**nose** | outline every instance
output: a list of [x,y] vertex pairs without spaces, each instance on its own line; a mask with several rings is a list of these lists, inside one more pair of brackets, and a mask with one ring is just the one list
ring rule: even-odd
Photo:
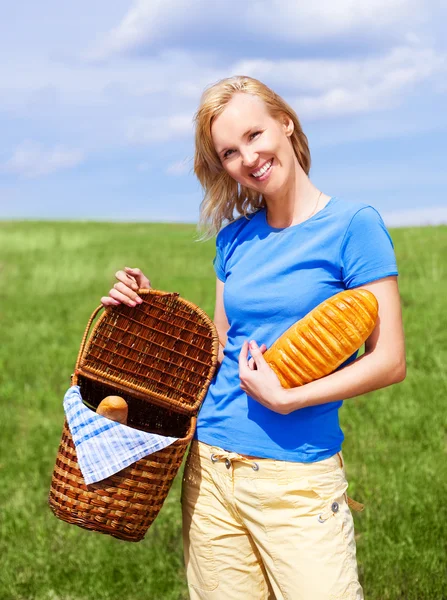
[[250,168],[254,167],[258,161],[258,153],[249,148],[244,148],[246,149],[241,149],[241,153],[242,161],[244,166]]

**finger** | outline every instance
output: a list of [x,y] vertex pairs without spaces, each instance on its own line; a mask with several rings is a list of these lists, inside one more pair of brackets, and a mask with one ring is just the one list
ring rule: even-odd
[[109,296],[114,300],[116,300],[128,306],[135,307],[138,303],[135,301],[127,295],[123,293],[115,288],[112,288],[109,292]]
[[247,361],[248,357],[248,342],[244,340],[239,356],[239,367],[240,373],[246,372],[248,369]]
[[250,351],[258,369],[262,367],[267,365],[260,348],[254,340],[251,340],[249,345],[250,349]]
[[121,304],[119,301],[107,296],[101,298],[101,304],[105,307],[112,306],[116,306]]
[[125,267],[125,272],[131,276],[134,277],[137,283],[140,288],[150,289],[151,288],[151,284],[149,279],[145,276],[139,268],[135,268]]
[[132,300],[137,303],[140,304],[142,303],[142,299],[131,289],[125,284],[121,282],[119,282],[114,284],[113,289],[114,289],[126,296],[131,300]]
[[132,290],[137,292],[139,288],[138,284],[134,276],[128,275],[124,270],[120,270],[115,273],[116,280],[117,279],[122,283],[132,289]]
[[[256,363],[253,358],[250,358],[248,362],[248,366],[250,369],[251,370],[256,370],[257,368]],[[267,350],[267,346],[264,344],[262,344],[259,349],[262,354]]]

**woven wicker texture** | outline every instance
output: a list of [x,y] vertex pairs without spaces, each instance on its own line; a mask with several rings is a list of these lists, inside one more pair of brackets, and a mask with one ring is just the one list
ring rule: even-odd
[[192,417],[189,435],[183,439],[178,440],[166,448],[140,460],[116,474],[95,484],[86,486],[78,465],[75,449],[67,423],[65,423],[55,467],[53,473],[49,497],[49,505],[55,515],[62,520],[80,527],[105,533],[122,540],[137,542],[141,540],[156,517],[162,506],[175,476],[181,464],[187,446],[192,437],[196,421]]
[[101,532],[126,541],[140,541],[157,515],[167,495],[194,432],[197,412],[209,386],[217,364],[218,340],[214,324],[200,308],[174,294],[152,290],[138,290],[143,303],[135,308],[120,306],[106,309],[98,319],[90,333],[90,328],[101,307],[95,310],[88,323],[81,343],[72,383],[79,385],[83,400],[95,409],[104,397],[118,393],[127,401],[129,408],[128,424],[136,428],[162,435],[178,437],[177,441],[166,448],[140,460],[109,478],[92,485],[86,486],[79,468],[75,449],[69,429],[65,423],[50,487],[49,506],[58,518],[84,528]]
[[214,371],[218,349],[218,341],[213,324],[207,315],[193,304],[174,294],[152,290],[140,291],[143,304],[133,308],[122,305],[105,311],[94,327],[85,350],[82,354],[76,372],[106,383],[114,383],[117,390],[120,385],[139,392],[142,399],[150,399],[152,403],[173,407],[182,412],[196,415]]

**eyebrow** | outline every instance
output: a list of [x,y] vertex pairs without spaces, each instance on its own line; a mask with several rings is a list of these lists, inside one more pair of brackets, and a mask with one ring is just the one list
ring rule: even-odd
[[[256,129],[260,129],[262,127],[258,126],[255,126],[250,128],[243,134],[242,138],[243,138],[249,134],[252,131]],[[219,151],[219,155],[226,152],[229,148],[226,147]]]

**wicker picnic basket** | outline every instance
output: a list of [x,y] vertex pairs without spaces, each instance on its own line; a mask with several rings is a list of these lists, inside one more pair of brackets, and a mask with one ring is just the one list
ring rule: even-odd
[[89,320],[81,344],[72,381],[72,385],[79,385],[83,400],[95,409],[103,398],[118,393],[129,405],[128,425],[149,432],[179,438],[173,444],[138,461],[112,476],[94,484],[86,485],[78,465],[75,448],[70,431],[65,420],[49,494],[49,506],[58,518],[81,527],[105,533],[126,541],[140,541],[160,510],[195,430],[196,416],[215,371],[218,353],[218,338],[213,322],[200,308],[176,294],[152,290],[138,290],[143,303],[133,308],[123,305],[107,308],[98,319],[89,335],[91,326],[102,306],[96,309]]

